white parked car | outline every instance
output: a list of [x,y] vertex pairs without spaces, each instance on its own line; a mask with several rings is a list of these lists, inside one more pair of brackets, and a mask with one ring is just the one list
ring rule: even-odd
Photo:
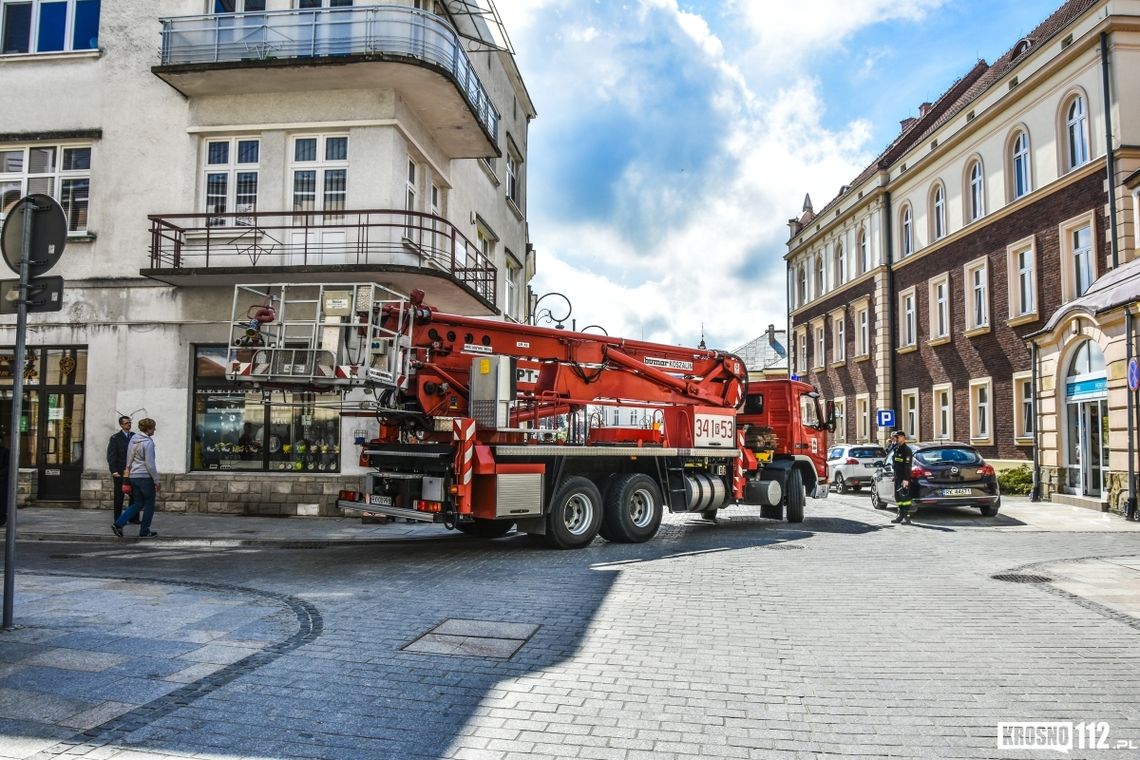
[[875,463],[884,460],[886,453],[883,448],[875,444],[840,444],[832,447],[828,453],[827,463],[830,483],[833,489],[845,494],[851,490],[859,491],[864,487],[872,484],[876,471]]

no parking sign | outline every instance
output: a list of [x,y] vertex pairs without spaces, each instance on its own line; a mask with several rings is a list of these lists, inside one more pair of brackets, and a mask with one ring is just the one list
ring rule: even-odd
[[1129,359],[1127,370],[1127,377],[1129,389],[1134,392],[1140,388],[1140,364],[1136,358]]

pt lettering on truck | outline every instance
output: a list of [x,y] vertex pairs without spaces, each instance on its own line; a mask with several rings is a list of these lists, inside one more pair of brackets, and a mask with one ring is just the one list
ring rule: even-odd
[[704,414],[696,414],[694,420],[694,445],[699,446],[734,446],[735,422],[733,417]]

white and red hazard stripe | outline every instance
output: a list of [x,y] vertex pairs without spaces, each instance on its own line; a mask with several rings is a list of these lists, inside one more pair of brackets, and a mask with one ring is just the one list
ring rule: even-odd
[[461,486],[469,486],[472,480],[474,463],[473,458],[475,443],[475,420],[467,418],[453,418],[453,438],[456,447],[455,462],[456,483]]
[[744,473],[744,458],[745,434],[742,429],[737,429],[737,456],[734,461],[733,466],[733,495],[735,499],[743,499],[746,480]]

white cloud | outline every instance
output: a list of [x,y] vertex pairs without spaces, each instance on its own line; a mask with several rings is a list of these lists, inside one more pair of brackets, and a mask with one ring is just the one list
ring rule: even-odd
[[[675,0],[641,0],[624,4],[571,2],[567,0],[501,0],[498,5],[519,52],[520,68],[540,111],[530,133],[529,200],[531,237],[538,251],[535,292],[561,291],[571,299],[577,325],[602,324],[611,335],[693,345],[699,340],[702,321],[710,345],[731,349],[761,334],[771,322],[782,328],[786,320],[784,263],[788,217],[798,212],[806,188],[825,188],[827,196],[814,198],[818,209],[868,162],[869,125],[857,120],[834,132],[823,127],[819,82],[784,70],[780,76],[751,76],[737,64],[755,49],[741,47],[739,27],[726,34],[711,19],[679,8]],[[793,6],[803,27],[818,22],[842,37],[858,25],[829,17],[854,15],[851,5],[885,15],[922,11],[936,0],[895,4],[859,0],[843,3],[827,0],[825,8]],[[761,22],[752,2],[741,5],[750,9],[743,18],[719,20],[743,25]],[[780,23],[791,24],[792,11],[780,8],[773,14]],[[801,55],[820,41],[804,36]],[[597,183],[566,189],[568,182]]]

